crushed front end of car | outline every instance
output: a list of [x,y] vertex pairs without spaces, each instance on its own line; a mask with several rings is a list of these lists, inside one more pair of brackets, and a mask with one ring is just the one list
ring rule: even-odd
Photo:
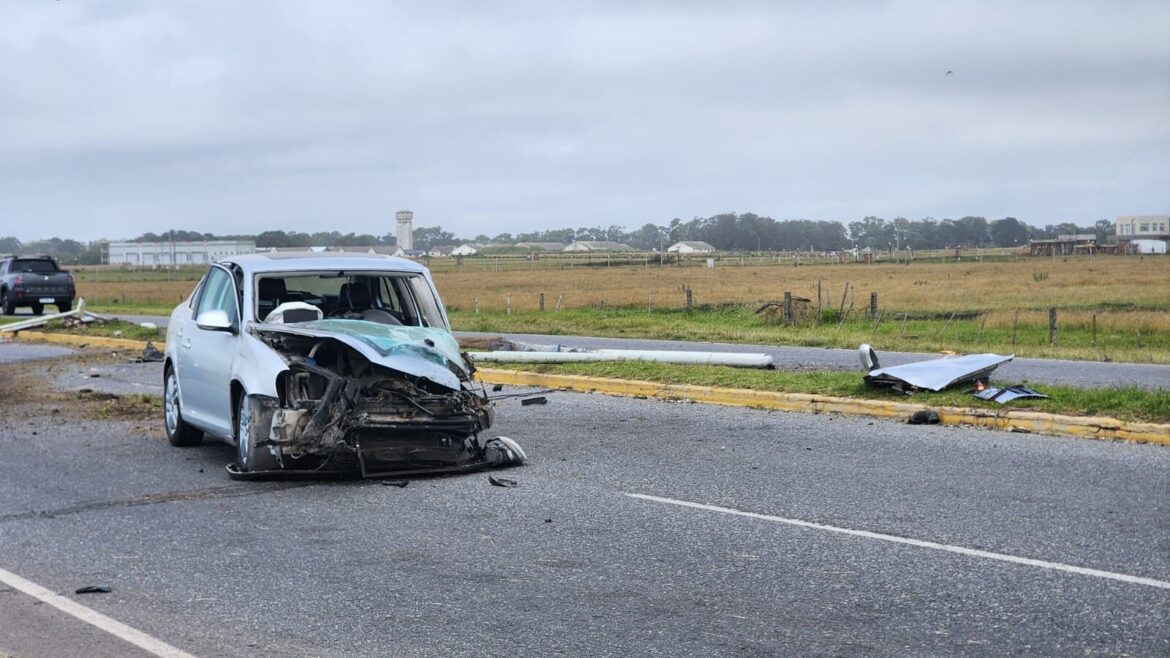
[[472,380],[474,369],[449,332],[439,329],[385,325],[361,320],[324,320],[287,325],[255,325],[252,334],[280,355],[289,365],[276,379],[276,396],[248,395],[246,448],[241,448],[242,462],[228,467],[235,478],[359,475],[363,477],[459,472],[518,465],[526,460],[525,452],[511,439],[500,437],[484,440],[479,435],[493,424],[494,409],[482,386]]

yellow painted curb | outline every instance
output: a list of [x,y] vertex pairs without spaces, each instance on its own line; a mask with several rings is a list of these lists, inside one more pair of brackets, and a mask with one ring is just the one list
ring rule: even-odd
[[940,423],[950,425],[975,425],[1002,430],[1108,440],[1122,440],[1170,445],[1170,425],[1122,421],[1113,418],[1070,416],[1015,410],[988,410],[948,407],[930,407],[926,405],[791,393],[723,388],[570,375],[561,375],[498,369],[479,368],[476,376],[485,383],[543,387],[626,396],[674,400],[692,400],[709,403],[776,410],[904,419],[918,411],[933,409],[940,415]]
[[[100,336],[92,336],[32,331],[27,330],[13,333],[12,338],[19,340],[51,343],[77,347],[106,347],[142,351],[147,344],[143,341],[134,339]],[[156,348],[161,351],[165,351],[165,341],[153,341]]]

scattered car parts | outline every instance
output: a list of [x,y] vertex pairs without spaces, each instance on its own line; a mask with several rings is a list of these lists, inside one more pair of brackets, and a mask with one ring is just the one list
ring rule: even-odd
[[1004,404],[1013,400],[1029,398],[1042,399],[1048,399],[1049,396],[1038,392],[1028,386],[1022,385],[1001,388],[989,387],[975,393],[974,396],[985,401],[992,401]]
[[867,371],[864,377],[866,383],[877,386],[888,386],[905,393],[921,390],[940,391],[956,384],[984,379],[1000,365],[1013,359],[1015,355],[979,354],[946,357],[885,368],[881,367],[876,353],[870,345],[862,344],[859,349],[861,364]]

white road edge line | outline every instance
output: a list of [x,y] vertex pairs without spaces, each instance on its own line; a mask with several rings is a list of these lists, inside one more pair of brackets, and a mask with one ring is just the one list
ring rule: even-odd
[[161,658],[197,658],[192,655],[149,635],[76,602],[6,570],[0,568],[0,581],[20,591],[140,648]]
[[637,499],[734,515],[854,536],[938,550],[970,556],[984,558],[1089,576],[1170,590],[1170,582],[1142,577],[1011,555],[867,531],[852,529],[712,505],[637,493],[624,493],[623,495]]

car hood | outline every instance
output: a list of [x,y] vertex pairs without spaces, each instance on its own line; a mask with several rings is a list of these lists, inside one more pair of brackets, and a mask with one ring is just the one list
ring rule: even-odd
[[460,389],[460,372],[465,378],[470,376],[470,371],[453,336],[446,329],[382,324],[363,320],[328,319],[292,324],[255,324],[252,329],[260,334],[281,334],[335,339],[355,349],[372,362],[391,369],[427,379],[453,390]]

